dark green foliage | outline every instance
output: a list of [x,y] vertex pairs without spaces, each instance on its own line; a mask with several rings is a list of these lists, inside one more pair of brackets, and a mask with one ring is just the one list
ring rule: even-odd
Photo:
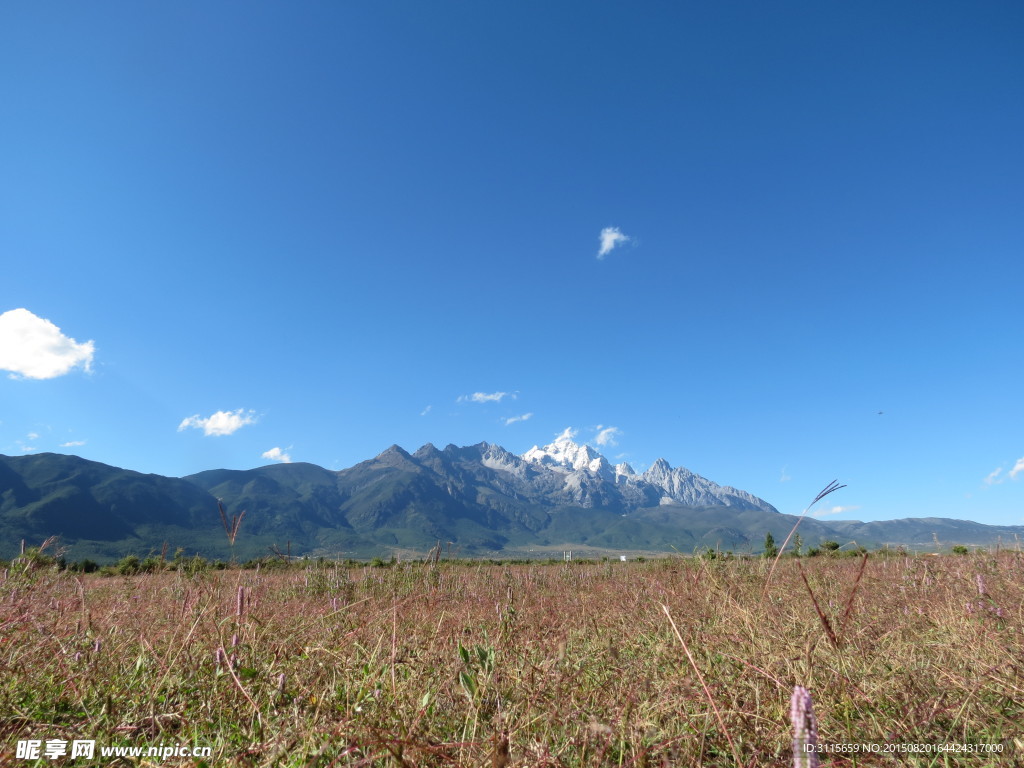
[[135,555],[128,555],[121,559],[116,566],[116,571],[122,575],[133,575],[138,573],[142,570],[139,558]]
[[766,558],[775,558],[778,554],[778,549],[773,536],[771,532],[768,532],[765,536],[763,548],[763,556]]
[[188,557],[176,556],[173,566],[173,570],[190,575],[194,575],[210,569],[210,563],[199,555],[197,553],[194,557]]

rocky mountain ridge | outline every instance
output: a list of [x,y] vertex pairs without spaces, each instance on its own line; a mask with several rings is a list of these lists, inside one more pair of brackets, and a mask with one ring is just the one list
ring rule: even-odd
[[577,444],[566,436],[542,448],[535,446],[519,457],[525,462],[565,476],[564,491],[572,502],[585,507],[597,506],[599,502],[609,503],[616,498],[627,510],[647,506],[677,504],[690,507],[726,507],[740,509],[756,509],[772,512],[777,511],[771,504],[747,492],[728,486],[721,486],[683,467],[673,468],[664,458],[659,458],[643,474],[638,474],[625,462],[613,467],[607,459],[590,446]]
[[[367,557],[422,553],[441,540],[463,555],[533,556],[570,549],[613,555],[622,552],[693,552],[709,547],[757,553],[768,531],[780,542],[798,519],[745,492],[715,483],[660,459],[639,475],[624,465],[613,467],[592,448],[558,441],[520,456],[490,443],[440,449],[429,443],[411,454],[395,444],[371,459],[337,472],[307,463],[274,464],[247,470],[214,469],[181,478],[138,473],[65,454],[0,455],[0,558],[14,557],[20,540],[37,545],[50,536],[59,536],[69,559],[115,560],[127,554],[198,553],[208,557],[247,559],[281,551],[310,556]],[[865,522],[803,519],[799,533],[810,547],[828,539],[872,547],[884,544],[931,547],[937,535],[944,545],[1009,542],[1024,534],[1024,527],[988,526],[968,521],[928,518]],[[246,512],[236,542],[228,544],[216,506],[220,500],[230,516]]]

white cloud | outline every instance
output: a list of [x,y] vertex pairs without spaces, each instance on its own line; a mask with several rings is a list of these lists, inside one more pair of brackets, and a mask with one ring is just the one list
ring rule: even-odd
[[533,413],[526,413],[521,415],[508,418],[504,419],[504,424],[507,426],[513,423],[529,420],[533,415]]
[[792,478],[787,473],[787,467],[784,466],[781,471],[779,482],[789,482]]
[[261,454],[262,458],[283,463],[291,463],[292,459],[290,455],[282,450],[280,447],[275,447],[268,450]]
[[599,430],[594,440],[598,446],[617,446],[617,437],[622,434],[620,429],[612,426],[606,427],[599,425],[595,428]]
[[500,402],[503,398],[508,397],[516,399],[517,395],[514,393],[501,392],[487,393],[477,392],[470,395],[462,395],[457,398],[457,402],[474,402],[478,403],[495,402]]
[[242,427],[256,422],[255,413],[250,409],[247,413],[243,408],[232,412],[219,411],[206,418],[202,418],[197,414],[183,420],[178,427],[179,432],[189,428],[202,429],[206,436],[220,436],[232,434]]
[[34,446],[27,446],[22,444],[19,449],[23,452],[31,452],[36,450],[38,449]]
[[1010,478],[1016,480],[1018,474],[1024,473],[1024,456],[1016,461],[1015,465],[1008,473]]
[[852,512],[861,508],[858,504],[854,506],[835,506],[828,509],[818,510],[812,513],[812,517],[819,517],[831,515],[842,514]]
[[563,432],[556,436],[554,443],[567,442],[573,440],[579,431],[568,426]]
[[50,379],[66,374],[74,368],[80,366],[86,371],[90,371],[94,353],[94,341],[79,343],[62,333],[59,327],[23,308],[18,308],[0,314],[0,369],[10,371],[10,378]]
[[80,440],[76,441],[70,441],[60,444],[60,447],[66,448],[71,447],[77,447],[84,446],[87,442],[84,440]]
[[28,440],[38,440],[40,436],[37,432],[31,432],[26,435],[26,436]]
[[421,411],[420,415],[423,416],[427,415],[432,409],[432,405],[427,405],[423,411]]
[[1003,482],[1004,478],[998,477],[1003,470],[1003,467],[998,467],[983,479],[983,483],[990,486],[994,484],[999,484]]
[[597,255],[597,259],[602,259],[621,243],[629,242],[631,238],[623,233],[618,227],[607,227],[602,229],[599,237],[600,243],[600,249]]

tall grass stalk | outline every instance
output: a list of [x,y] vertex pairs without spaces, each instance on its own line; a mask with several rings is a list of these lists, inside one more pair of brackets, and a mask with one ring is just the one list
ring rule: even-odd
[[773,575],[779,560],[782,556],[786,547],[794,535],[800,523],[817,503],[833,492],[837,491],[847,486],[838,484],[838,480],[834,480],[821,491],[817,495],[801,514],[778,550],[765,581],[764,587],[762,593],[762,597],[766,596]]

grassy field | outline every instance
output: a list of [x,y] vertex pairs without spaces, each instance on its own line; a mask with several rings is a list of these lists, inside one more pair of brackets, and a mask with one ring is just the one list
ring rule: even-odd
[[[999,745],[1001,753],[955,752],[822,755],[822,765],[1014,765],[1024,758],[1024,554],[1010,552],[962,555],[783,558],[768,581],[769,560],[740,558],[510,565],[408,563],[383,567],[319,564],[303,569],[207,570],[107,577],[10,566],[0,587],[0,765],[418,766],[791,766],[790,697],[797,683],[811,690],[822,744]],[[25,739],[94,739],[98,745],[211,747],[210,758],[17,759],[16,743]]]

